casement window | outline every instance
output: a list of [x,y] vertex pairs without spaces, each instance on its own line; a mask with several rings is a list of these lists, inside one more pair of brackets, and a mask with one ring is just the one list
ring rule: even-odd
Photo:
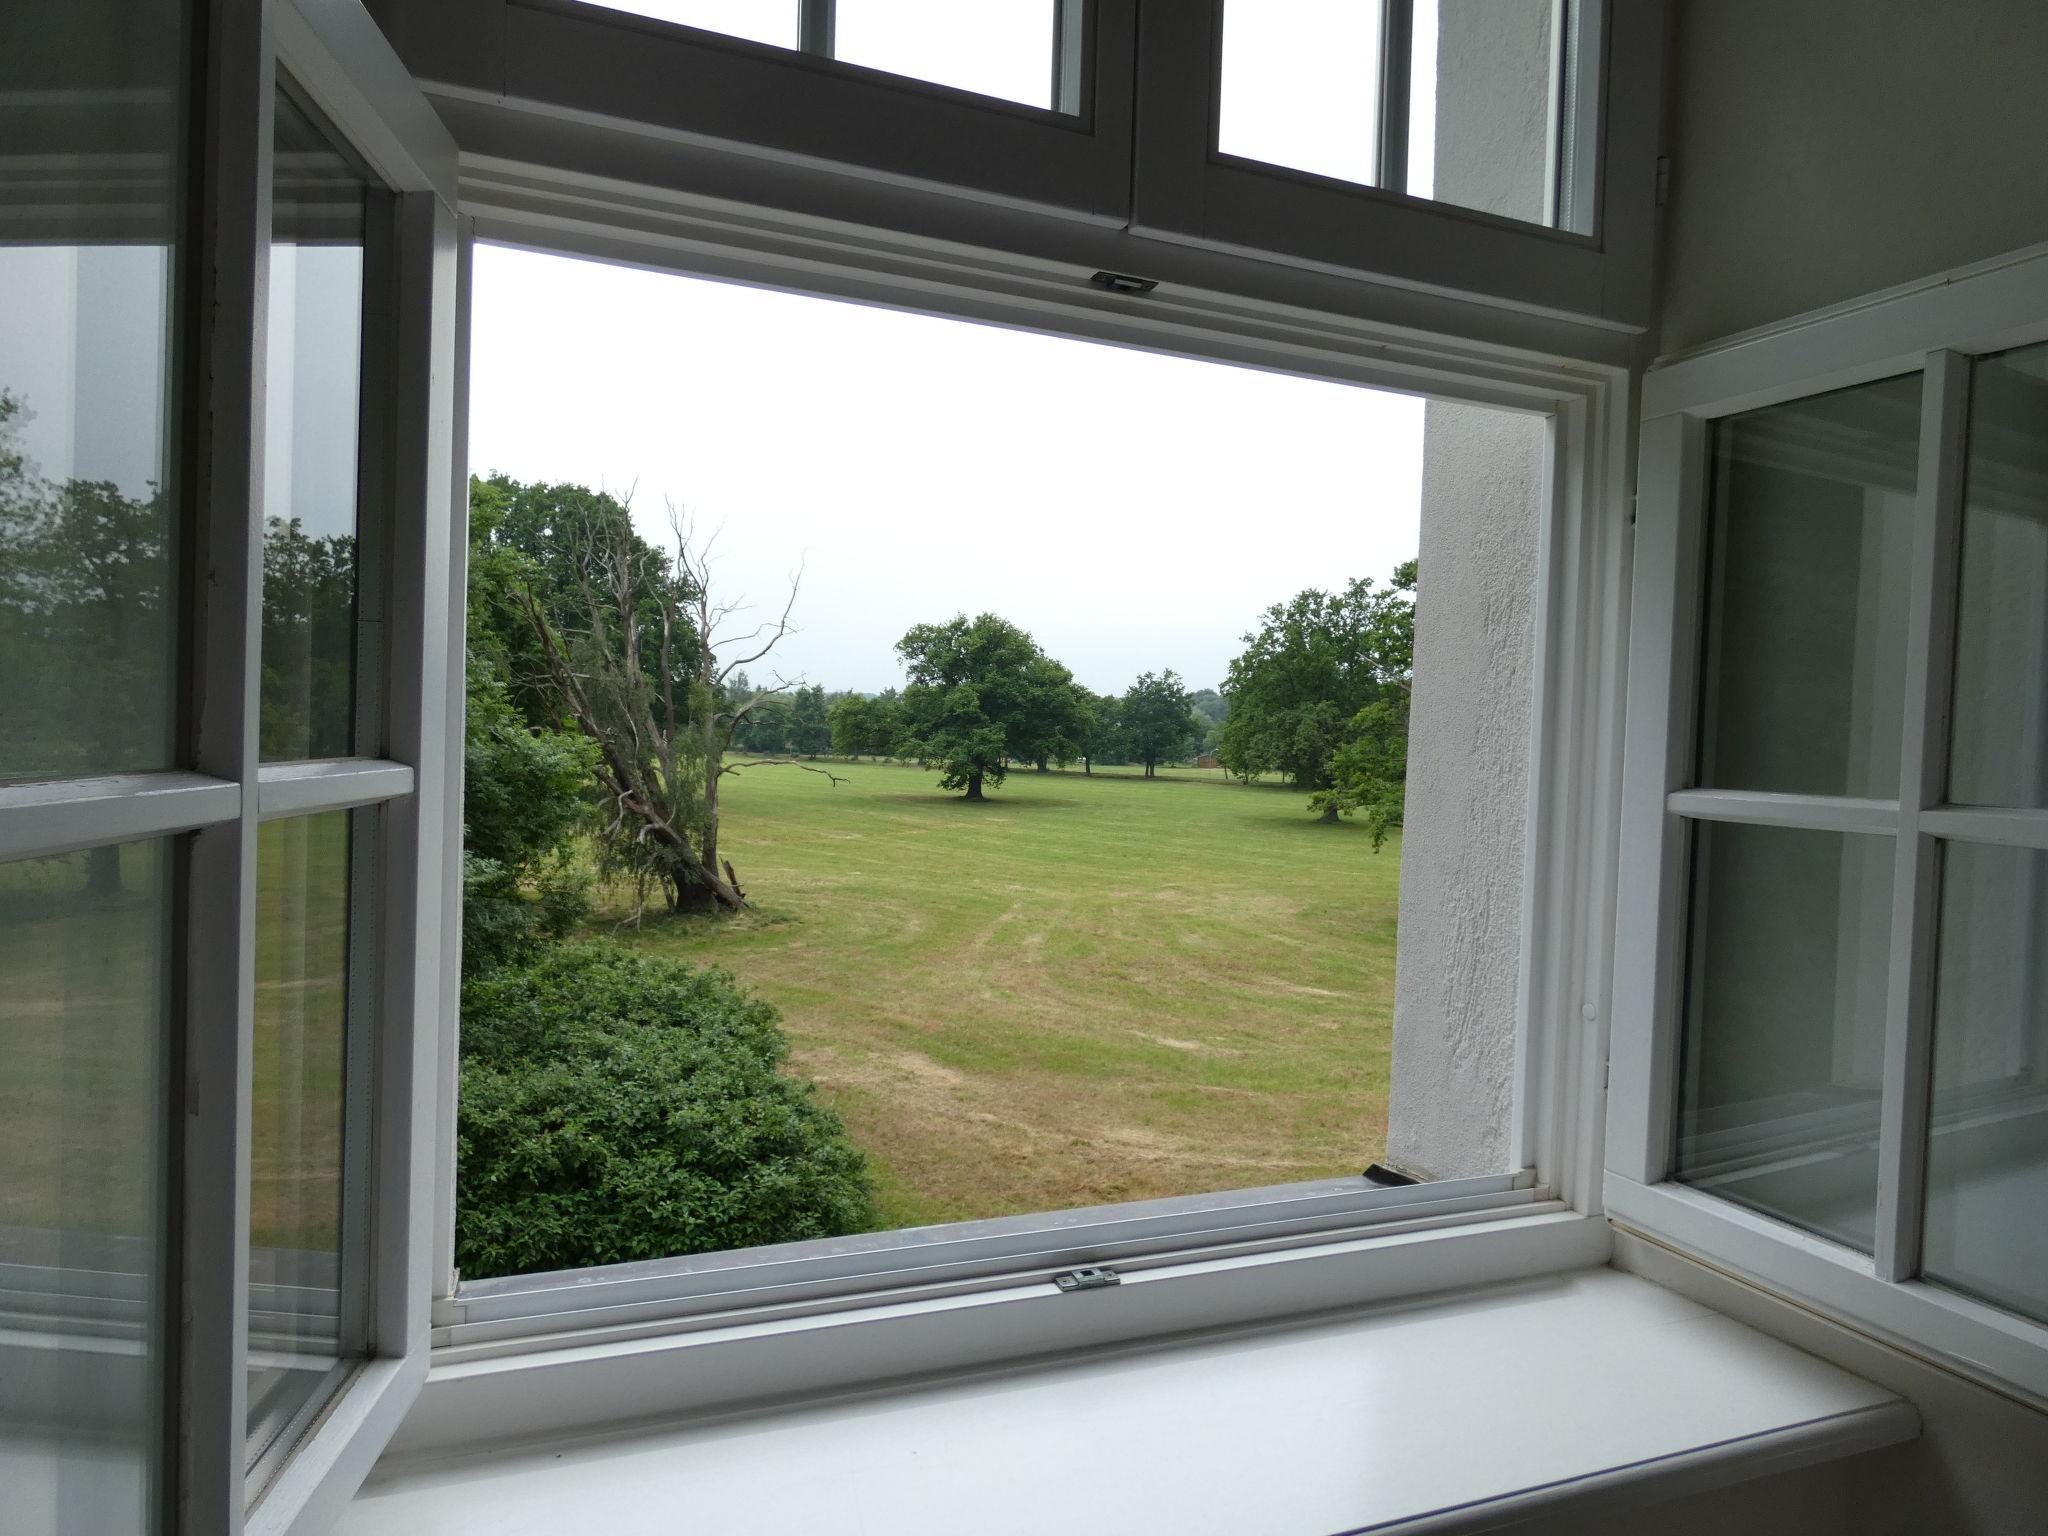
[[2036,1394],[2048,1383],[2048,1295],[2043,1288],[2044,1101],[2048,739],[2048,482],[2041,474],[2048,353],[2039,257],[1824,315],[1650,375],[1643,436],[1607,1203],[1617,1217],[1965,1368]]
[[0,890],[6,911],[0,1259],[11,1523],[26,1532],[280,1529],[347,1496],[349,1460],[396,1422],[425,1369],[425,1243],[414,1238],[415,1127],[430,1121],[442,882],[442,782],[420,777],[445,731],[449,477],[446,430],[432,450],[433,369],[446,381],[453,334],[453,211],[304,14],[160,2],[71,7],[10,63],[8,154],[40,168],[32,196],[10,201],[0,252],[1,491],[7,578],[0,608],[8,699],[0,714]]
[[[544,1412],[619,1418],[1123,1340],[1599,1262],[1600,1084],[1609,989],[1629,535],[1624,501],[1629,309],[1593,289],[1636,268],[1610,201],[1597,232],[1487,223],[1391,189],[1296,179],[1212,143],[1215,92],[1137,141],[1133,99],[1156,72],[1218,80],[1217,9],[1132,2],[1053,7],[1046,103],[1002,101],[931,54],[859,55],[861,5],[841,0],[831,49],[800,26],[796,50],[565,0],[381,6],[391,43],[353,0],[82,5],[1,68],[33,72],[3,109],[33,161],[5,211],[6,425],[0,512],[48,546],[48,568],[11,567],[0,788],[4,1094],[35,1085],[0,1135],[0,1351],[29,1346],[30,1530],[319,1530],[418,1398],[430,1354],[490,1385],[561,1384],[465,1414],[467,1433],[535,1427]],[[473,236],[1521,412],[1545,435],[1531,670],[1528,805],[1507,1165],[1473,1179],[1401,1189],[1287,1187],[604,1270],[496,1289],[459,1287],[452,1266],[462,644],[464,274]],[[1275,222],[1266,260],[1228,187],[1239,175],[1359,211],[1338,259]],[[1047,1284],[1053,1271],[1111,1261],[1150,1278],[1099,1310]],[[1131,268],[1167,280],[1138,294],[1090,278]],[[1217,193],[1147,204],[1161,174]],[[119,538],[119,568],[80,558],[94,537]],[[1654,116],[1653,74],[1621,92]]]
[[[1217,252],[1239,252],[1418,294],[1483,297],[1527,313],[1589,321],[1615,341],[1647,324],[1664,7],[1585,0],[1518,0],[1503,6],[1289,0],[1138,5],[1137,0],[1018,0],[968,8],[889,0],[824,0],[750,8],[672,0],[601,6],[577,0],[466,0],[430,7],[373,1],[371,7],[473,157],[475,180],[524,190],[535,173],[625,177],[699,195],[867,222],[886,199],[940,241],[967,236],[956,201],[965,192],[1005,239],[1101,249],[1100,267],[1158,279]],[[1000,210],[1058,214],[1072,226],[1057,234],[1005,225]],[[921,214],[919,194],[943,187],[956,208]]]

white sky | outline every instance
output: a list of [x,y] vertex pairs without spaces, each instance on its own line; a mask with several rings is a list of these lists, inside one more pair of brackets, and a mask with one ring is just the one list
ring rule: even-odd
[[475,471],[628,490],[644,537],[666,541],[668,500],[720,533],[717,580],[767,615],[799,561],[806,567],[793,636],[777,654],[784,675],[863,692],[901,684],[893,644],[911,624],[991,609],[1020,624],[1097,691],[1122,690],[1140,671],[1174,668],[1195,688],[1216,685],[1260,610],[1308,586],[1332,588],[1357,575],[1383,576],[1418,549],[1422,402],[1355,388],[831,301],[490,246],[475,252],[470,459]]

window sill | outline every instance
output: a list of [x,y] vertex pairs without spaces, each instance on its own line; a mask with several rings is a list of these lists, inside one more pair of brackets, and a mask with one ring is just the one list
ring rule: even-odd
[[1538,1511],[1662,1499],[1905,1441],[1918,1434],[1917,1414],[1900,1398],[1657,1286],[1607,1269],[1585,1269],[1305,1324],[1236,1332],[781,1410],[514,1449],[502,1445],[380,1468],[341,1519],[340,1536],[410,1532],[603,1531],[621,1536],[671,1529],[679,1508],[704,1530],[956,1532],[969,1513],[976,1531],[1034,1533],[1060,1528],[1186,1533],[1474,1529]]

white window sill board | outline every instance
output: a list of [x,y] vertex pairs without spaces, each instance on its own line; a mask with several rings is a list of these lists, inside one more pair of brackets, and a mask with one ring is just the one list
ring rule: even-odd
[[1567,1505],[1654,1500],[1913,1439],[1918,1415],[1896,1396],[1647,1281],[1602,1268],[1299,1326],[1232,1335],[790,1409],[462,1458],[372,1477],[341,1519],[339,1536],[673,1536],[694,1533],[1033,1536],[1067,1528],[1181,1536],[1479,1529]]

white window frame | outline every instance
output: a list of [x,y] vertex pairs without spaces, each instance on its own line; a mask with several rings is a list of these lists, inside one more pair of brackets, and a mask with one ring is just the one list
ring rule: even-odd
[[[2048,849],[2048,816],[1945,806],[1948,701],[1971,358],[2048,339],[2048,247],[2040,247],[1788,321],[1651,370],[1644,381],[1630,666],[1605,1203],[1615,1221],[1770,1287],[1961,1372],[2048,1403],[2048,1327],[1917,1278],[1930,1080],[1938,839]],[[1875,801],[1698,789],[1690,783],[1708,493],[1705,457],[1712,423],[1725,416],[1917,371],[1923,376],[1919,476],[1911,553],[1900,799]],[[1862,1253],[1671,1180],[1684,945],[1686,823],[1694,819],[1887,834],[1897,838],[1890,970],[1880,1106],[1875,1254]]]
[[848,172],[865,181],[944,188],[998,204],[1121,225],[1128,213],[1133,44],[1138,0],[1090,0],[1081,19],[1061,14],[1061,46],[1049,62],[1071,111],[1041,109],[831,59],[832,4],[806,0],[802,48],[796,51],[569,0],[367,0],[465,148],[543,160],[573,154],[589,165],[618,164],[636,149],[739,160],[742,180],[770,167]]
[[[282,1533],[323,1529],[406,1418],[408,1439],[558,1428],[1136,1339],[1598,1264],[1608,1256],[1598,1177],[1620,792],[1623,650],[1628,607],[1629,337],[1616,328],[1140,236],[975,185],[901,198],[891,177],[812,176],[798,157],[752,155],[753,176],[696,184],[668,157],[582,167],[575,113],[533,122],[488,102],[423,92],[356,0],[205,0],[199,230],[188,504],[196,513],[194,748],[179,772],[0,790],[0,856],[172,833],[189,836],[185,1076],[176,1097],[182,1309],[169,1532]],[[1549,505],[1541,537],[1511,1165],[1489,1179],[1387,1192],[1340,1181],[949,1228],[808,1252],[719,1255],[545,1279],[498,1315],[455,1287],[452,1253],[460,913],[467,253],[473,237],[1524,412],[1549,422]],[[383,757],[330,765],[258,767],[256,728],[271,104],[278,63],[398,196],[391,621]],[[246,1508],[243,1433],[256,828],[263,817],[380,803],[383,888],[371,1228],[370,1354],[255,1503]],[[1049,1273],[1110,1254],[1131,1280],[1110,1292],[1059,1293]],[[1143,296],[1104,291],[1088,274],[1137,258],[1163,285]],[[488,144],[457,149],[437,110]],[[556,0],[515,0],[532,13],[566,11]]]
[[[1373,1259],[1433,1235],[1427,1266],[1386,1268],[1422,1289],[1604,1260],[1606,1236],[1597,1211],[1601,1090],[1619,783],[1619,718],[1629,539],[1625,495],[1628,384],[1625,370],[1510,349],[1490,337],[1515,323],[1490,306],[1462,311],[1467,328],[1489,340],[1428,341],[1386,323],[1212,289],[1164,287],[1143,297],[1105,293],[1069,265],[804,215],[464,156],[460,192],[473,238],[1506,408],[1549,421],[1551,501],[1540,541],[1531,777],[1511,1160],[1498,1176],[1390,1191],[1338,1180],[804,1244],[458,1284],[453,1265],[454,1043],[442,1107],[441,1266],[435,1304],[437,1375],[476,1424],[547,1432],[513,1402],[480,1412],[477,1382],[508,1381],[540,1367],[593,1382],[546,1395],[604,1402],[628,1358],[666,1383],[658,1393],[643,1380],[605,1415],[718,1407],[743,1383],[772,1379],[809,1390],[860,1379],[850,1320],[886,1321],[890,1343],[867,1368],[884,1375],[1065,1346],[1078,1313],[1048,1314],[1042,1305],[1053,1271],[1105,1260],[1157,1280],[1188,1280],[1202,1303],[1119,1303],[1118,1338],[1290,1310],[1283,1272],[1343,1274],[1321,1305],[1371,1293]],[[690,1347],[730,1354],[732,1328],[811,1330],[810,1361],[727,1374],[692,1362]],[[1005,1319],[962,1344],[948,1326],[994,1305]],[[1227,1288],[1210,1285],[1203,1267],[1227,1260],[1241,1270]],[[764,1359],[790,1344],[790,1333],[754,1340]],[[1320,296],[1320,279],[1299,278],[1296,298]],[[425,1418],[453,1419],[430,1402]]]
[[[459,553],[450,411],[456,365],[454,145],[353,0],[209,0],[195,7],[188,209],[179,256],[178,506],[191,548],[181,593],[180,713],[191,722],[174,770],[0,787],[0,859],[29,858],[148,838],[174,841],[172,917],[180,954],[170,1001],[168,1290],[163,1461],[157,1517],[166,1536],[326,1530],[416,1398],[428,1365],[434,1111],[447,865],[461,838],[446,780],[450,635],[460,636],[461,604],[451,605],[450,554]],[[259,763],[266,350],[274,92],[280,69],[341,130],[395,197],[383,313],[365,315],[369,357],[394,356],[390,438],[364,447],[365,497],[389,509],[370,574],[387,606],[372,707],[358,717],[359,744],[383,755],[311,762]],[[375,871],[372,932],[351,934],[351,976],[371,979],[370,1039],[351,1044],[352,1061],[368,1064],[368,1115],[350,1125],[369,1134],[361,1210],[367,1294],[343,1302],[362,1309],[362,1355],[295,1444],[251,1470],[245,1452],[258,824],[268,820],[375,806]]]
[[1224,0],[1145,6],[1140,17],[1137,147],[1132,228],[1141,233],[1377,277],[1430,290],[1466,294],[1638,331],[1652,324],[1659,121],[1666,18],[1663,0],[1558,0],[1558,34],[1578,50],[1578,116],[1553,143],[1548,200],[1566,200],[1567,223],[1586,223],[1587,233],[1512,220],[1405,193],[1410,0],[1386,0],[1376,163],[1387,169],[1380,186],[1359,185],[1223,153],[1218,147]]

